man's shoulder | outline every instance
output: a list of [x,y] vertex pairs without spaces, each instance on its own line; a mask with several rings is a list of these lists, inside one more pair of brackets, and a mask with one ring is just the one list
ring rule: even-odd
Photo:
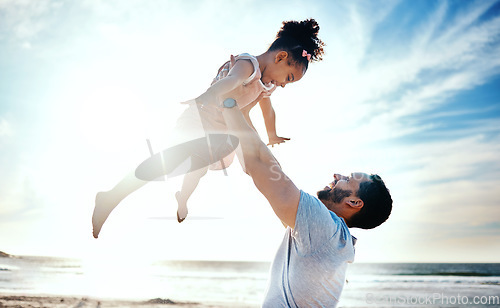
[[307,203],[314,203],[323,205],[323,203],[316,197],[308,193],[301,189],[300,190],[300,202]]
[[308,207],[309,211],[313,211],[317,214],[321,214],[325,216],[330,216],[333,220],[337,221],[338,220],[343,220],[332,211],[328,209],[324,203],[315,196],[312,195],[302,190],[300,190],[300,197],[299,206]]

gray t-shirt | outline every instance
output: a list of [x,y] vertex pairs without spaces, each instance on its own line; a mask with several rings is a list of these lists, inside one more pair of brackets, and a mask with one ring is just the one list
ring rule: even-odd
[[301,192],[294,229],[287,228],[284,239],[277,252],[271,268],[271,275],[263,305],[264,308],[289,307],[336,307],[344,284],[347,264],[354,261],[354,241],[345,222],[334,213],[328,210],[321,201],[305,192]]

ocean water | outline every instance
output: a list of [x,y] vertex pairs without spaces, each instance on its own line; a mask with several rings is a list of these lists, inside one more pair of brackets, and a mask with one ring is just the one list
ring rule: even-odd
[[500,307],[500,264],[468,263],[391,263],[373,264],[353,263],[347,274],[347,280],[341,300],[341,307]]
[[270,264],[266,262],[169,261],[156,261],[152,262],[136,261],[125,256],[122,260],[95,260],[85,260],[62,258],[27,256],[17,256],[8,258],[0,258],[0,294],[51,295],[59,295],[111,299],[149,300],[155,298],[162,298],[185,302],[216,303],[239,303],[258,307],[262,300],[266,286]]
[[[208,303],[225,302],[259,306],[266,288],[270,263],[264,262],[167,261],[145,262],[133,262],[129,259],[119,260],[85,260],[26,256],[22,257],[0,258],[0,294],[35,294],[146,300],[154,298],[168,298],[175,301],[184,301]],[[381,263],[377,264],[355,263],[349,267],[346,283],[339,307],[500,307],[500,264]]]

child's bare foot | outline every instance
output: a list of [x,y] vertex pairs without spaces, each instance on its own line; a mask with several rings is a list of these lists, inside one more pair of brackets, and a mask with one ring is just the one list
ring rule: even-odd
[[187,200],[181,200],[180,191],[178,191],[175,195],[176,198],[178,203],[177,218],[178,222],[180,223],[184,221],[187,216],[188,212],[186,201]]
[[113,209],[117,206],[119,202],[118,202],[109,196],[109,192],[99,192],[96,196],[94,212],[92,217],[93,233],[94,238],[97,238],[104,223]]

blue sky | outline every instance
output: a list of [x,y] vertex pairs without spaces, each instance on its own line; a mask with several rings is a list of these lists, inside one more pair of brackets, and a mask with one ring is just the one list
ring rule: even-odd
[[[168,144],[168,134],[184,107],[178,103],[195,97],[207,88],[219,66],[232,54],[247,52],[257,55],[265,51],[284,20],[315,17],[321,26],[320,36],[327,44],[324,61],[311,65],[305,77],[299,82],[276,91],[272,98],[277,114],[278,133],[293,140],[272,150],[295,185],[312,194],[330,182],[332,173],[362,171],[381,174],[391,190],[395,204],[390,221],[372,231],[351,230],[358,238],[357,261],[499,262],[500,250],[500,123],[500,3],[496,1],[226,1],[0,1],[0,250],[17,254],[92,256],[100,253],[119,254],[132,248],[137,254],[169,259],[210,259],[271,260],[284,232],[269,206],[237,164],[230,167],[227,174],[213,172],[206,176],[191,201],[190,216],[216,218],[211,220],[189,219],[180,225],[173,221],[178,180],[149,185],[129,198],[114,213],[98,241],[92,239],[90,223],[95,192],[110,188],[130,169],[150,154],[145,139],[150,139],[156,151]],[[262,137],[266,135],[259,109],[251,114]]]

